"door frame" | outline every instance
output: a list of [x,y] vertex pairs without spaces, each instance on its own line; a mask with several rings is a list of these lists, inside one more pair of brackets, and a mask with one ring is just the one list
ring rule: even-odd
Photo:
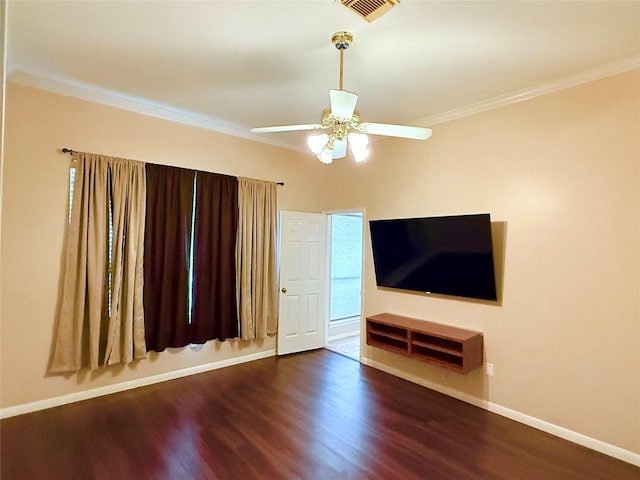
[[[327,284],[326,287],[328,294],[328,306],[325,320],[324,345],[327,346],[330,324],[331,292],[331,248],[332,220],[332,215],[339,214],[360,213],[362,216],[362,245],[361,268],[361,297],[359,330],[361,339],[363,338],[363,320],[365,289],[364,273],[365,237],[366,211],[366,207],[354,207],[354,208],[331,210],[323,210],[323,214],[327,215],[327,229],[326,280]],[[360,345],[360,352],[359,359],[362,359],[363,344],[361,340]]]

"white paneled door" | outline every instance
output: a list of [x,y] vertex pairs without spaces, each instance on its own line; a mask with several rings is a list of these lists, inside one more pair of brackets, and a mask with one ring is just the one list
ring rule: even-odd
[[281,211],[280,216],[280,292],[277,354],[281,355],[324,347],[326,317],[328,313],[328,284],[326,277],[328,268],[326,263],[327,251],[327,216],[323,214]]

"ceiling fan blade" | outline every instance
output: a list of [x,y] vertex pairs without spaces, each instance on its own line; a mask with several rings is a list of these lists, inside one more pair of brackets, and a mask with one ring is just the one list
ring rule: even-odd
[[250,130],[253,133],[269,133],[274,132],[295,131],[310,130],[326,128],[319,124],[303,124],[301,125],[287,125],[283,126],[261,127],[257,127]]
[[330,90],[330,102],[332,115],[341,119],[351,119],[354,113],[358,95],[344,90]]
[[426,128],[387,124],[371,123],[362,123],[358,126],[358,130],[363,133],[377,135],[389,136],[414,139],[424,140],[430,137],[433,130]]
[[333,159],[336,159],[345,157],[347,153],[347,141],[346,139],[344,140],[338,140],[334,142],[333,157]]

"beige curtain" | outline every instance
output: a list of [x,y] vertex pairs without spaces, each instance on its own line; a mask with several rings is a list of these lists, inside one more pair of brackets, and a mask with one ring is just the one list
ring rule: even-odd
[[241,338],[247,340],[274,335],[277,331],[277,277],[276,252],[277,230],[276,197],[276,183],[238,177],[238,194],[239,220],[236,247],[236,264],[238,308]]
[[71,223],[68,229],[62,301],[50,370],[54,372],[75,371],[85,367],[93,369],[103,365],[129,362],[146,356],[143,310],[143,262],[146,184],[144,163],[83,153],[74,154],[76,165]]

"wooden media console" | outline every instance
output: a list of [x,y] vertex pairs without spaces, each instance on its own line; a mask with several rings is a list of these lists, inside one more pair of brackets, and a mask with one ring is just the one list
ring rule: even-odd
[[483,333],[427,321],[386,313],[366,317],[366,343],[372,346],[420,360],[438,366],[450,369],[462,373],[466,373],[483,365]]

